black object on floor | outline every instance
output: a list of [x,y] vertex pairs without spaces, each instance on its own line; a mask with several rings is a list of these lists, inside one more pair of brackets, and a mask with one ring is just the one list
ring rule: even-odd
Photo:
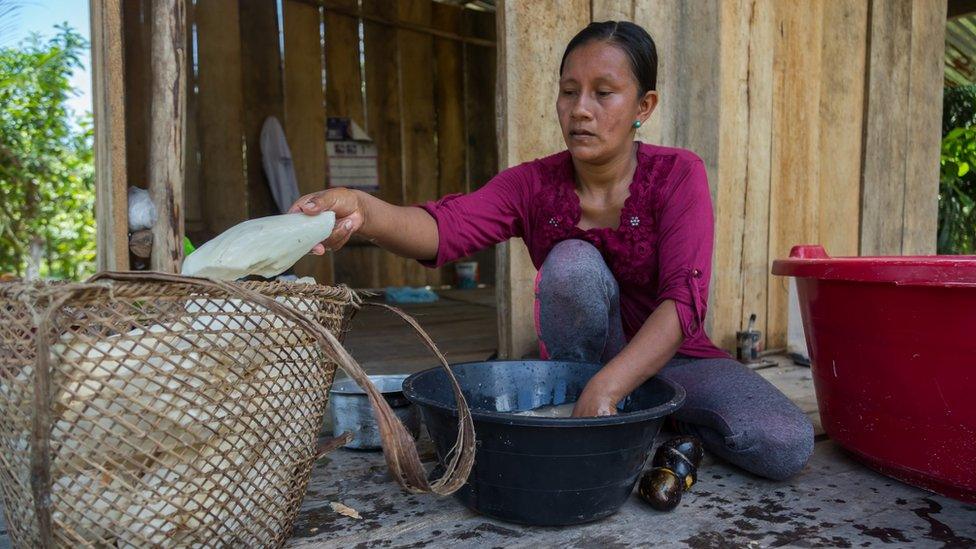
[[652,468],[642,476],[637,493],[655,509],[661,511],[672,511],[680,502],[682,493],[690,489],[697,480],[697,471],[704,454],[702,445],[698,439],[692,436],[679,436],[662,443],[655,453],[652,463]]
[[[591,377],[601,368],[599,364],[531,360],[463,363],[452,366],[472,411],[477,441],[476,462],[467,483],[456,495],[469,508],[500,520],[533,525],[569,525],[593,521],[614,514],[631,494],[665,416],[677,410],[684,401],[684,388],[660,378],[652,378],[623,401],[616,416],[585,418],[558,418],[518,416],[511,413],[575,401]],[[419,406],[424,421],[441,459],[456,441],[456,406],[446,374],[438,368],[411,375],[404,383],[404,395]]]
[[792,361],[796,365],[807,367],[811,367],[811,363],[810,358],[802,354],[794,352],[789,352],[788,356]]

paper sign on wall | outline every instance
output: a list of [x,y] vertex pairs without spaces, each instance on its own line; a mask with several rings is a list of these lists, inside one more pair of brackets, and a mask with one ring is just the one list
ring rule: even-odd
[[330,186],[353,188],[369,192],[379,191],[378,167],[376,146],[362,130],[353,122],[346,118],[328,118],[327,148],[330,182]]

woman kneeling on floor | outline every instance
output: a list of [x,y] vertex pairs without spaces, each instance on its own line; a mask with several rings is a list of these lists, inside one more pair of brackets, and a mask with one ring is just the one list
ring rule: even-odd
[[679,431],[697,436],[708,450],[753,473],[773,479],[789,478],[804,466],[813,450],[813,429],[807,417],[772,384],[716,347],[704,331],[713,242],[714,221],[705,167],[701,159],[690,151],[635,141],[636,133],[656,108],[657,55],[653,40],[641,27],[625,21],[590,24],[569,42],[562,59],[556,110],[567,147],[565,151],[502,171],[482,188],[468,195],[452,195],[418,207],[395,206],[360,191],[336,188],[301,197],[291,210],[313,215],[329,209],[337,214],[337,230],[312,253],[338,250],[356,231],[391,252],[437,267],[513,237],[522,237],[539,272],[536,287],[536,319],[543,358],[606,364],[584,389],[572,413],[581,417],[614,414],[617,403],[655,374],[685,387],[686,403],[673,417]]

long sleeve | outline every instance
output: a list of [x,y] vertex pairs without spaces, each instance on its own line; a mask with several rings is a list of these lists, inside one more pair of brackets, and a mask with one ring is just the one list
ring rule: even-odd
[[703,163],[696,159],[684,174],[678,176],[670,189],[665,191],[664,203],[659,220],[659,267],[657,305],[666,300],[674,301],[686,340],[696,337],[703,332],[711,270],[714,226],[713,212],[707,177]]
[[531,182],[532,169],[527,163],[502,171],[478,190],[468,194],[454,194],[419,206],[428,212],[437,222],[439,241],[436,259],[429,261],[421,261],[426,267],[436,267],[469,255],[510,238],[524,236],[527,196]]

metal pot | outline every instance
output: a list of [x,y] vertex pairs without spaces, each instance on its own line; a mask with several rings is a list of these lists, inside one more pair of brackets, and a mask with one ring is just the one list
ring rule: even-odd
[[[333,430],[336,435],[351,431],[354,438],[344,447],[353,449],[374,450],[382,449],[381,439],[368,396],[354,380],[346,378],[335,382],[330,392],[330,405],[333,421]],[[403,394],[402,385],[408,375],[376,375],[368,377],[381,393],[400,420],[415,439],[419,436],[420,421],[417,409]]]

